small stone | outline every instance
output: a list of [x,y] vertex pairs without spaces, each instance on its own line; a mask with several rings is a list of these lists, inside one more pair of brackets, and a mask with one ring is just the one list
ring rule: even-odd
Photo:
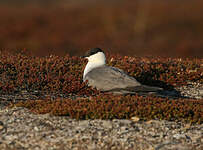
[[85,127],[83,128],[88,127],[89,123],[89,121],[87,120],[81,120],[83,121],[79,121],[79,126],[83,127]]
[[109,121],[103,121],[103,124],[102,124],[104,128],[112,128],[112,123]]
[[0,131],[4,129],[4,126],[0,125]]
[[137,122],[141,119],[135,116],[131,118],[132,121]]
[[119,124],[126,124],[124,125],[130,124],[133,122],[130,120],[125,119],[123,120],[118,121],[121,123]]
[[127,127],[123,126],[119,129],[121,129],[121,131],[127,131],[129,129]]
[[203,96],[203,90],[202,88],[199,92],[200,95]]
[[5,127],[2,121],[0,121],[0,131],[4,130]]
[[35,131],[39,131],[39,128],[35,126],[34,129]]
[[155,122],[155,120],[150,120],[146,122],[147,124],[151,124]]
[[184,138],[185,138],[185,135],[181,134],[176,134],[172,136],[177,139]]
[[191,126],[192,125],[188,123],[188,125],[187,123],[183,129],[186,130],[190,128]]

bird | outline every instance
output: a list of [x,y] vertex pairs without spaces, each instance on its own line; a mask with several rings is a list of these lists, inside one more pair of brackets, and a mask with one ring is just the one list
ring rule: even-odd
[[155,93],[163,90],[162,88],[158,87],[144,85],[137,81],[134,77],[130,76],[127,74],[122,70],[118,68],[106,65],[106,59],[105,54],[103,50],[99,48],[93,48],[89,50],[88,50],[82,58],[87,58],[88,62],[85,67],[83,74],[83,82],[87,82],[88,86],[95,88],[100,91],[105,92],[116,94],[120,94],[124,95],[129,94],[134,94],[138,93],[142,94]]

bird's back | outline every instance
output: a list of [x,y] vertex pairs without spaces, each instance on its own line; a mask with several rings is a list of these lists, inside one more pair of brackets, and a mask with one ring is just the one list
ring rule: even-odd
[[129,76],[126,74],[121,70],[117,68],[104,65],[96,68],[95,68],[88,72],[84,78],[84,80],[88,80],[88,85],[94,87],[95,87],[99,90],[106,91],[110,91],[116,89],[124,89],[128,87],[133,87],[142,85],[137,81],[137,80],[130,76]]

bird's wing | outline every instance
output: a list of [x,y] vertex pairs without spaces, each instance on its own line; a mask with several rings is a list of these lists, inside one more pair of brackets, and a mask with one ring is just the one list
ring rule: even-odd
[[85,80],[89,80],[88,81],[89,86],[95,87],[100,90],[105,91],[109,91],[115,89],[124,89],[128,87],[134,87],[142,85],[137,81],[137,80],[132,77],[125,74],[123,70],[113,67],[106,66],[103,66],[93,69],[89,72],[87,74],[85,77]]

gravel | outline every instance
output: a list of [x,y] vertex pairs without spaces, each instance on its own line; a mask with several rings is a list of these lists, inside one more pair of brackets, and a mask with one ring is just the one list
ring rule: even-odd
[[199,125],[192,125],[179,122],[175,122],[152,120],[147,122],[141,121],[134,122],[130,120],[89,120],[76,120],[66,117],[50,116],[49,114],[43,115],[36,115],[23,108],[17,107],[19,108],[5,109],[1,110],[0,115],[0,150],[15,149],[31,149],[35,150],[42,149],[104,149],[149,149],[153,150],[170,149],[203,149],[203,124]]
[[185,86],[183,86],[176,89],[179,91],[180,91],[181,95],[189,98],[202,99],[203,99],[203,84],[195,82],[190,82]]
[[[25,91],[19,94],[9,95],[0,95],[0,149],[3,150],[28,150],[54,150],[73,149],[77,150],[90,149],[94,150],[99,149],[119,149],[164,150],[203,150],[203,124],[195,125],[188,124],[181,122],[173,122],[162,120],[141,121],[137,118],[130,120],[76,120],[68,117],[52,116],[48,114],[42,115],[37,115],[24,108],[17,107],[13,108],[7,108],[6,105],[11,101],[16,102],[20,100],[35,99],[44,98],[38,92],[30,93]],[[187,86],[179,88],[178,89],[183,96],[198,99],[203,99],[203,84],[192,83]],[[55,95],[53,99],[57,96]]]

